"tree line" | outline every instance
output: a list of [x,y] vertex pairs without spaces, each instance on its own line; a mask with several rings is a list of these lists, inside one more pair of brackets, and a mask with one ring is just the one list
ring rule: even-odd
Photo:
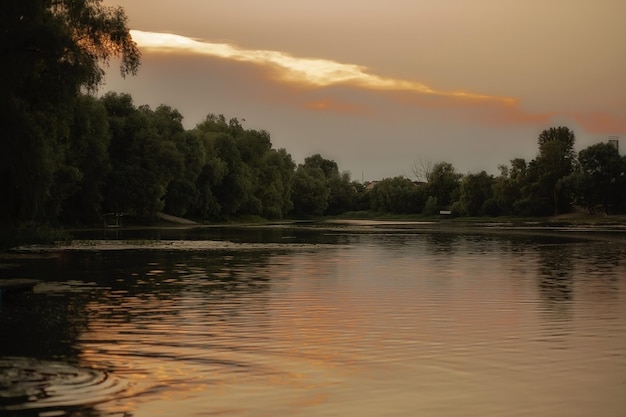
[[159,212],[210,222],[252,215],[273,219],[365,212],[433,215],[444,209],[465,216],[494,216],[503,215],[540,216],[566,212],[576,203],[593,211],[600,206],[605,213],[626,211],[626,161],[610,143],[597,143],[575,154],[575,134],[566,127],[552,127],[538,135],[538,156],[530,161],[518,158],[498,167],[499,176],[484,172],[460,174],[451,163],[423,161],[414,171],[416,180],[398,176],[367,185],[351,180],[349,172],[341,172],[336,162],[315,153],[298,165],[285,149],[274,149],[268,131],[245,128],[237,118],[226,119],[223,115],[210,114],[192,129],[184,129],[180,112],[164,104],[154,109],[144,105],[136,106],[129,94],[109,93],[99,98],[95,94],[104,74],[102,67],[112,57],[120,58],[122,75],[135,74],[140,62],[140,54],[131,38],[122,8],[103,7],[100,0],[5,0],[1,6],[0,54],[2,58],[0,104],[5,117],[0,165],[0,225],[42,224],[89,224],[100,221],[106,213],[123,213],[143,222],[152,222]]

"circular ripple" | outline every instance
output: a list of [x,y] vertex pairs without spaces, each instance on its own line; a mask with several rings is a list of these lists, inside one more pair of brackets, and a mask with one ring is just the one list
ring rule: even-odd
[[121,380],[103,371],[94,369],[78,367],[62,362],[37,360],[32,358],[14,357],[0,358],[0,411],[5,410],[48,409],[89,405],[106,401],[117,397],[126,390],[127,384]]

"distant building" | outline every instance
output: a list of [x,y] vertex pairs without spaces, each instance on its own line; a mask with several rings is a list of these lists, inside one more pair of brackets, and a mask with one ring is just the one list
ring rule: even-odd
[[617,136],[609,136],[608,141],[609,144],[615,147],[619,154],[619,137]]
[[379,181],[374,180],[374,181],[367,182],[365,185],[365,190],[367,191],[371,191],[376,185]]

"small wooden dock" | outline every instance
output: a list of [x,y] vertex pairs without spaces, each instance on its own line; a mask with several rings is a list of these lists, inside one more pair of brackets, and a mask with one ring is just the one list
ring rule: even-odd
[[34,286],[40,282],[39,280],[29,279],[0,279],[0,301],[7,294],[11,293],[15,293],[32,290]]

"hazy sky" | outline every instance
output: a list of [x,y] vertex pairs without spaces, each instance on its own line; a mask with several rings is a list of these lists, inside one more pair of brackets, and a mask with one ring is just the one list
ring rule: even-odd
[[137,76],[122,79],[113,65],[103,89],[131,93],[136,104],[169,105],[183,113],[186,128],[192,128],[210,112],[246,120],[243,127],[268,130],[275,148],[285,147],[297,162],[318,151],[352,173],[352,178],[370,180],[399,175],[412,176],[411,169],[418,160],[449,161],[462,173],[484,170],[495,173],[497,165],[519,156],[530,160],[537,155],[537,136],[545,127],[566,125],[576,133],[578,150],[612,136],[620,136],[622,153],[626,144],[626,1],[620,0],[228,0],[105,0],[105,4],[122,6],[126,11],[133,36],[144,56]]

